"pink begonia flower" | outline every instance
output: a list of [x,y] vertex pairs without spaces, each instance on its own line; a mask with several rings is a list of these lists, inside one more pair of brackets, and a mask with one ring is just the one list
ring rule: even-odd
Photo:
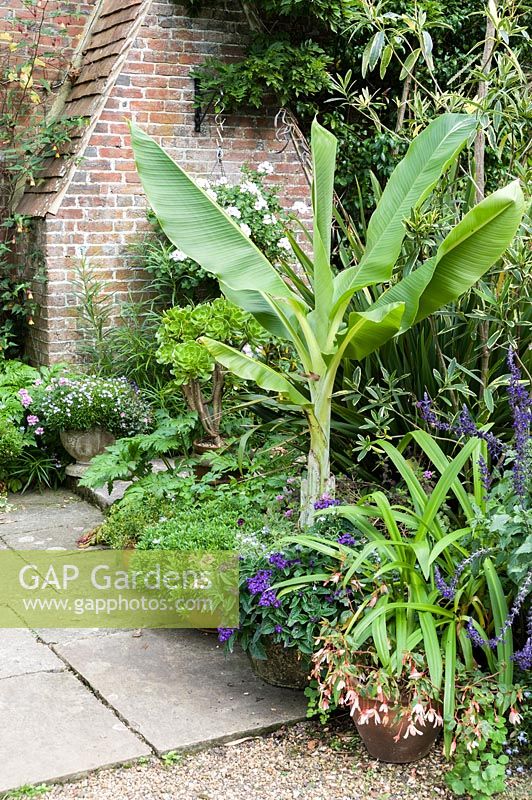
[[512,707],[510,711],[509,718],[509,722],[514,725],[518,725],[521,723],[522,719],[521,715]]
[[44,434],[44,429],[43,427],[39,427],[35,429],[35,434],[39,436],[40,436]]

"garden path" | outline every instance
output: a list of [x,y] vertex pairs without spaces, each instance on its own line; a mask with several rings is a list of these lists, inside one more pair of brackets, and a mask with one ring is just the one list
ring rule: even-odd
[[[0,631],[0,794],[24,785],[62,780],[100,768],[176,750],[192,750],[270,730],[305,717],[305,702],[303,694],[268,686],[254,676],[243,653],[226,659],[214,635],[197,631],[167,630],[39,629],[5,628]],[[0,549],[18,550],[23,564],[25,551],[36,549],[75,549],[77,539],[102,520],[102,512],[68,492],[60,490],[9,498],[13,508],[0,516]]]

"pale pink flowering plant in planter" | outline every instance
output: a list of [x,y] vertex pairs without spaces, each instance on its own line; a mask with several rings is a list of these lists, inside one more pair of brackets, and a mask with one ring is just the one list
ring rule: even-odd
[[319,641],[319,648],[313,657],[312,678],[314,682],[312,707],[324,715],[336,707],[348,708],[359,733],[370,755],[382,761],[404,763],[420,759],[429,752],[442,730],[443,723],[439,690],[431,682],[425,658],[421,653],[405,653],[392,669],[382,667],[375,649],[354,650],[349,636],[336,629],[323,629]]

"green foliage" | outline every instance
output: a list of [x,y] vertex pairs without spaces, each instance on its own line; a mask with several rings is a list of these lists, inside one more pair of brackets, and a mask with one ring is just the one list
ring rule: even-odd
[[159,342],[158,358],[161,363],[170,364],[177,385],[188,384],[194,380],[209,380],[214,369],[215,362],[207,349],[196,341],[202,335],[210,336],[240,349],[245,345],[253,345],[265,339],[262,329],[251,316],[235,305],[222,298],[217,298],[210,303],[205,303],[195,306],[175,307],[164,313],[160,330],[157,337]]
[[0,147],[3,155],[0,164],[0,353],[11,357],[23,354],[24,342],[37,307],[32,292],[33,280],[42,280],[40,269],[41,256],[38,252],[29,253],[27,237],[30,230],[29,220],[15,212],[25,185],[35,185],[39,178],[39,172],[48,159],[62,158],[72,136],[78,134],[86,121],[82,118],[73,119],[53,118],[50,114],[57,86],[62,85],[71,62],[62,46],[68,33],[59,19],[75,15],[71,3],[61,2],[53,5],[32,0],[24,0],[22,13],[16,11],[4,20],[0,44]]
[[181,255],[163,233],[153,213],[148,210],[148,218],[154,229],[154,233],[146,235],[143,240],[132,245],[133,263],[145,269],[151,277],[147,290],[154,293],[157,307],[163,309],[186,302],[192,303],[216,297],[219,293],[217,284],[196,262]]
[[[357,261],[336,274],[331,265],[331,234],[336,138],[314,121],[312,129],[313,184],[313,232],[307,234],[313,245],[312,260],[292,238],[291,244],[307,282],[284,266],[285,274],[291,278],[291,287],[223,210],[141,130],[132,127],[132,141],[141,180],[164,231],[178,246],[219,278],[225,295],[253,315],[264,328],[290,342],[299,357],[300,370],[288,376],[216,338],[204,334],[201,340],[217,362],[242,379],[251,380],[306,414],[310,438],[307,478],[302,494],[302,524],[312,520],[314,502],[332,487],[329,462],[331,399],[338,370],[346,359],[362,360],[445,305],[456,301],[498,260],[512,240],[522,218],[525,203],[517,182],[484,199],[445,235],[433,255],[419,251],[402,281],[394,272],[407,234],[405,220],[419,209],[475,130],[474,117],[448,113],[437,118],[412,142],[405,157],[395,169],[368,224],[365,246],[360,248]],[[191,225],[191,207],[195,225]]]
[[[115,481],[137,481],[153,474],[153,460],[162,458],[168,468],[172,467],[170,457],[175,453],[187,453],[192,443],[192,435],[198,418],[194,412],[188,412],[177,418],[171,418],[164,410],[155,411],[153,422],[155,427],[151,433],[122,438],[108,447],[104,453],[92,459],[90,466],[81,478],[80,485],[92,488],[107,485],[110,492]],[[174,475],[171,481],[175,481]]]
[[49,368],[35,369],[21,362],[13,361],[0,361],[0,426],[6,436],[10,443],[8,448],[11,454],[4,452],[0,469],[2,477],[10,491],[24,490],[32,486],[57,486],[64,478],[64,464],[66,460],[57,436],[43,429],[38,418],[33,414],[35,400],[40,391],[40,386],[64,372],[64,365],[59,364]]
[[52,431],[71,430],[87,431],[94,427],[103,427],[117,437],[130,436],[149,429],[151,424],[150,412],[147,405],[125,378],[111,379],[85,377],[69,378],[53,378],[47,385],[40,388],[34,410],[39,416],[45,428]]
[[11,421],[0,418],[0,478],[4,479],[8,476],[5,473],[5,463],[13,460],[19,457],[22,452],[24,445],[24,437],[20,431]]
[[[312,550],[296,545],[291,545],[281,540],[267,551],[249,553],[241,560],[239,573],[240,587],[240,626],[227,642],[227,649],[232,652],[236,642],[255,658],[262,659],[266,657],[264,646],[267,637],[287,648],[296,648],[308,658],[314,651],[321,625],[326,621],[332,624],[343,619],[359,598],[352,592],[335,586],[332,577],[335,560],[322,554],[318,559]],[[302,584],[297,592],[271,603],[261,603],[262,592],[255,592],[247,582],[259,574],[270,574],[270,586],[287,581],[297,581],[303,576],[316,571],[320,573],[313,582]],[[320,526],[324,537],[337,539],[341,533],[345,534],[353,528],[344,520],[342,525]]]
[[509,726],[499,709],[501,705],[496,683],[492,678],[479,673],[470,676],[471,680],[457,690],[457,724],[455,730],[455,749],[452,768],[445,776],[446,783],[454,794],[478,800],[487,800],[494,795],[504,792],[506,787],[506,772],[510,759],[502,750],[509,740]]
[[[294,104],[296,109],[312,110],[312,99],[329,89],[331,85],[328,69],[332,63],[332,59],[318,43],[309,40],[293,47],[287,40],[271,42],[261,37],[255,41],[249,51],[245,62],[229,62],[210,57],[202,67],[194,69],[194,76],[199,79],[203,92],[221,97],[217,104],[227,110],[234,110],[243,106],[262,108],[266,103],[266,98],[274,92],[281,105]],[[314,111],[319,107],[314,104]]]
[[479,547],[493,547],[495,563],[500,574],[506,574],[516,587],[520,587],[530,568],[532,552],[532,508],[522,503],[515,493],[511,472],[506,472],[503,478],[495,483],[487,495],[483,509],[479,510],[473,528]]
[[[205,347],[196,340],[202,335],[214,335],[229,345],[239,348],[255,346],[260,342],[266,342],[266,337],[261,327],[252,316],[224,298],[220,296],[211,302],[195,306],[175,307],[164,313],[160,330],[157,334],[159,345],[157,356],[160,362],[171,366],[175,384],[181,387],[189,409],[196,412],[206,434],[216,447],[221,446],[222,402],[225,385],[225,374]],[[212,385],[212,392],[210,400],[205,399],[202,384],[210,380]]]
[[[464,628],[475,630],[474,644],[481,647],[488,674],[496,674],[497,691],[494,702],[500,716],[516,698],[513,675],[511,626],[507,624],[509,602],[491,560],[484,551],[472,548],[477,503],[484,503],[481,476],[475,467],[484,444],[472,438],[453,459],[447,458],[435,440],[423,431],[416,431],[397,448],[385,442],[380,445],[400,476],[408,492],[408,504],[392,504],[383,492],[378,491],[364,497],[355,505],[328,508],[322,513],[341,516],[351,522],[363,538],[359,545],[343,547],[326,541],[321,536],[298,536],[293,541],[337,559],[342,573],[341,585],[346,586],[354,579],[365,597],[343,628],[348,648],[333,643],[332,651],[345,659],[343,674],[353,675],[353,658],[344,653],[356,654],[370,650],[377,662],[397,683],[397,692],[401,693],[400,676],[406,653],[419,653],[426,662],[426,671],[443,707],[445,749],[449,756],[460,710],[456,694],[463,670],[472,671],[479,659]],[[403,451],[411,441],[415,442],[429,461],[437,478],[432,486],[423,485]],[[332,666],[325,683],[319,684],[324,710],[329,702],[331,683],[340,679]],[[339,684],[339,698],[345,702],[349,686]],[[300,584],[290,582],[283,591],[294,591]],[[491,636],[497,659],[487,643]],[[472,484],[463,477],[472,473]],[[327,651],[329,638],[327,633],[324,646]]]
[[137,544],[137,548],[143,550],[157,549],[182,551],[205,550],[240,550],[244,539],[249,539],[258,544],[266,540],[275,533],[267,528],[268,516],[248,497],[222,493],[218,497],[195,504],[183,509],[176,508],[168,519],[162,519],[144,530]]

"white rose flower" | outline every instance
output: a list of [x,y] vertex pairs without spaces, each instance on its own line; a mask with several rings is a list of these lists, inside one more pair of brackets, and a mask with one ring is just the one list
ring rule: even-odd
[[216,193],[213,189],[210,188],[206,190],[206,193],[212,200],[217,201],[218,197]]
[[174,250],[169,256],[170,259],[177,262],[182,262],[186,260],[187,259],[187,255],[182,251],[178,249]]
[[292,210],[297,213],[305,214],[308,213],[308,206],[303,202],[299,201],[295,201],[292,206]]
[[269,207],[268,206],[267,202],[265,199],[261,194],[257,199],[254,205],[255,210],[259,211],[264,209]]
[[291,251],[291,246],[289,241],[287,237],[283,237],[281,238],[280,238],[277,244],[281,248],[288,251]]
[[271,175],[274,173],[274,168],[272,164],[268,161],[264,161],[259,164],[257,168],[257,171],[262,174]]
[[239,227],[246,236],[251,236],[251,228],[245,222],[241,222]]
[[241,218],[241,211],[235,206],[230,206],[226,209],[226,213],[231,216],[236,218],[239,219]]
[[263,223],[266,225],[272,225],[276,223],[277,221],[275,216],[271,214],[265,214],[263,218]]

